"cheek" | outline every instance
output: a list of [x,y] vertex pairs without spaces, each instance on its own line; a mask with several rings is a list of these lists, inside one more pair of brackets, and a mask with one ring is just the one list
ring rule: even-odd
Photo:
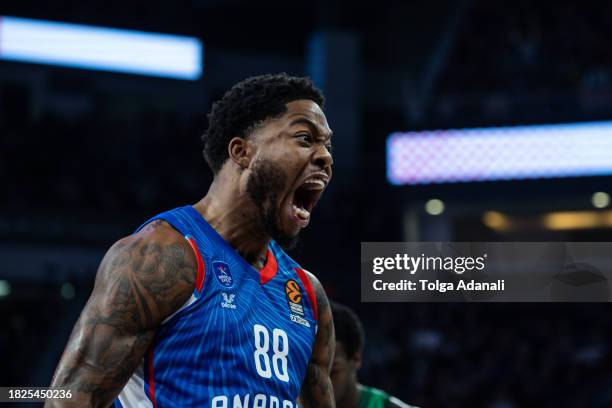
[[270,146],[269,153],[269,158],[285,168],[291,168],[308,161],[308,149],[294,145],[293,141],[289,141],[285,143],[278,143],[273,146]]

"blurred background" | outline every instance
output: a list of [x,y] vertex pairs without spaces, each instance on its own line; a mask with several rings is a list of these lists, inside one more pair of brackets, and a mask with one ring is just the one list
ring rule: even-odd
[[[578,166],[555,154],[555,142],[497,146],[500,162],[491,164],[498,176],[453,177],[454,169],[437,169],[438,178],[422,178],[412,165],[394,171],[389,162],[395,151],[389,135],[408,137],[439,129],[485,128],[487,140],[497,141],[495,127],[562,124],[558,139],[583,137],[572,123],[602,121],[598,126],[612,138],[607,121],[612,119],[612,3],[553,0],[503,2],[476,0],[406,2],[387,0],[371,3],[189,0],[183,2],[115,1],[98,2],[2,0],[0,8],[0,74],[0,362],[0,385],[47,386],[72,328],[92,288],[97,265],[108,247],[158,212],[200,200],[213,177],[202,157],[200,140],[211,104],[236,82],[253,75],[282,72],[311,76],[327,96],[326,116],[334,132],[335,178],[292,256],[321,279],[332,298],[356,309],[366,327],[366,352],[360,380],[422,407],[612,407],[612,321],[607,303],[525,304],[360,304],[359,263],[361,241],[609,241],[612,225],[609,207],[612,169],[602,164],[589,169],[589,156]],[[36,62],[35,47],[51,46],[53,41],[35,41],[29,56],[16,50],[14,29],[37,30],[14,17],[190,37],[197,55],[188,74],[103,70]],[[550,166],[539,171],[524,169],[502,156],[508,152],[538,162],[546,152]],[[510,133],[532,135],[532,127],[511,128]],[[79,53],[79,48],[66,42],[57,49]],[[599,148],[597,154],[612,159],[612,151]],[[451,137],[466,137],[462,130]]]

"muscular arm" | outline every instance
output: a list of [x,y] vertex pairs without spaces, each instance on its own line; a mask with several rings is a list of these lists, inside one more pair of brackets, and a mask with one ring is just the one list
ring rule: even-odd
[[75,326],[53,378],[51,387],[63,387],[72,391],[73,398],[66,401],[56,400],[47,402],[45,407],[105,407],[110,405],[117,396],[144,356],[161,321],[175,311],[186,302],[193,291],[197,266],[194,254],[180,234],[163,221],[155,221],[137,234],[120,240],[108,251],[99,268],[93,291]]
[[309,273],[309,277],[312,283],[315,292],[318,311],[318,328],[311,358],[308,365],[306,377],[302,386],[301,395],[300,399],[304,408],[330,408],[335,407],[335,403],[330,375],[335,349],[335,338],[332,314],[329,302],[322,286],[313,274]]

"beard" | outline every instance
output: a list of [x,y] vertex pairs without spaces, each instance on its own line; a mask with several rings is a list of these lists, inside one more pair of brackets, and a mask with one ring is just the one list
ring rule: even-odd
[[252,171],[247,182],[247,192],[255,205],[257,210],[259,227],[287,251],[294,248],[298,240],[298,234],[293,236],[283,233],[279,226],[280,216],[277,206],[280,197],[286,187],[287,176],[281,167],[270,161],[260,160],[254,163]]

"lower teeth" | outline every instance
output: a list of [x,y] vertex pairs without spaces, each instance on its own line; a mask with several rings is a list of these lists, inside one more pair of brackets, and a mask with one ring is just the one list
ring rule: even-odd
[[295,205],[293,205],[293,209],[298,217],[303,220],[304,220],[308,219],[309,215],[310,215],[308,211],[304,209],[300,208]]

